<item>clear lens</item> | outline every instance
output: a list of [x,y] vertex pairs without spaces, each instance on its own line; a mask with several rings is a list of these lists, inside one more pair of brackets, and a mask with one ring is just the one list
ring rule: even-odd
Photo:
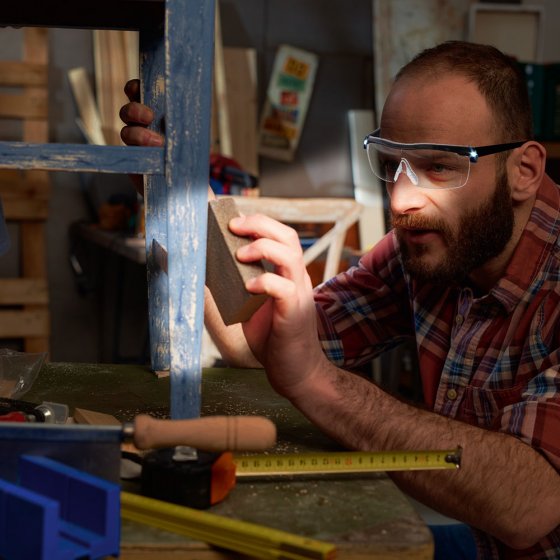
[[464,186],[468,180],[470,168],[469,158],[452,152],[434,149],[398,149],[371,143],[367,143],[367,153],[371,169],[377,177],[386,182],[393,183],[397,181],[401,175],[405,175],[411,183],[422,188],[439,189],[452,189]]

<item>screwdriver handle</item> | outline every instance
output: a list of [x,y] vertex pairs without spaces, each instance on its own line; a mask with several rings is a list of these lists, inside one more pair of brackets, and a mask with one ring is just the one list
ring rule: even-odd
[[220,452],[225,451],[263,451],[273,446],[276,441],[276,427],[274,423],[265,417],[257,416],[210,416],[193,419],[175,420],[156,419],[148,415],[141,414],[135,417],[132,433],[133,444],[141,450],[148,449],[179,446],[189,446],[204,451]]

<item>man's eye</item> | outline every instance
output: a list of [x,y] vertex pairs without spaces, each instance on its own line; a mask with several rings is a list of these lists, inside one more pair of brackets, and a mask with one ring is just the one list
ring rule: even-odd
[[383,160],[385,161],[380,161],[380,167],[385,170],[387,174],[394,174],[398,168],[399,162],[392,160]]
[[433,161],[427,168],[430,173],[439,174],[446,174],[453,173],[457,171],[457,166],[447,162],[437,162]]
[[448,170],[449,168],[446,166],[442,164],[438,163],[433,163],[431,167],[431,171],[437,173],[442,173]]

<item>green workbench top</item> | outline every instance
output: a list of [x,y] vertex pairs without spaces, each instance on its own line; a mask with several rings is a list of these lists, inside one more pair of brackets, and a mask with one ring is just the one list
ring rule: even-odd
[[[405,497],[384,473],[358,477],[261,481],[239,481],[225,501],[210,508],[211,512],[261,524],[337,544],[339,558],[432,558],[433,550],[430,533]],[[146,367],[123,365],[49,363],[44,365],[32,389],[25,396],[25,400],[36,402],[49,401],[67,403],[71,411],[77,407],[108,413],[123,421],[131,420],[138,413],[148,413],[157,417],[168,417],[169,378],[157,378]],[[204,369],[202,377],[202,415],[229,414],[257,414],[269,417],[278,427],[278,443],[270,452],[276,453],[338,450],[339,446],[315,428],[286,400],[277,395],[271,388],[261,370],[224,369]],[[192,541],[180,536],[130,522],[124,522],[122,532],[123,558],[148,558],[157,552],[157,557],[175,558],[200,556],[201,552]],[[212,551],[205,548],[203,556],[217,558]]]

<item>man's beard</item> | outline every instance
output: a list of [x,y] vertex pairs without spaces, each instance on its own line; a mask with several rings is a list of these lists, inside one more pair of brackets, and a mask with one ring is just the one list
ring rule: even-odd
[[[462,215],[454,232],[444,220],[407,215],[394,216],[393,220],[405,268],[413,278],[423,281],[446,285],[460,283],[466,279],[470,273],[501,253],[512,236],[514,221],[513,207],[506,173],[504,169],[498,172],[496,189],[492,196],[478,208]],[[428,265],[422,257],[427,252],[427,248],[420,245],[411,250],[402,237],[401,227],[435,230],[443,237],[447,250],[437,265]]]

